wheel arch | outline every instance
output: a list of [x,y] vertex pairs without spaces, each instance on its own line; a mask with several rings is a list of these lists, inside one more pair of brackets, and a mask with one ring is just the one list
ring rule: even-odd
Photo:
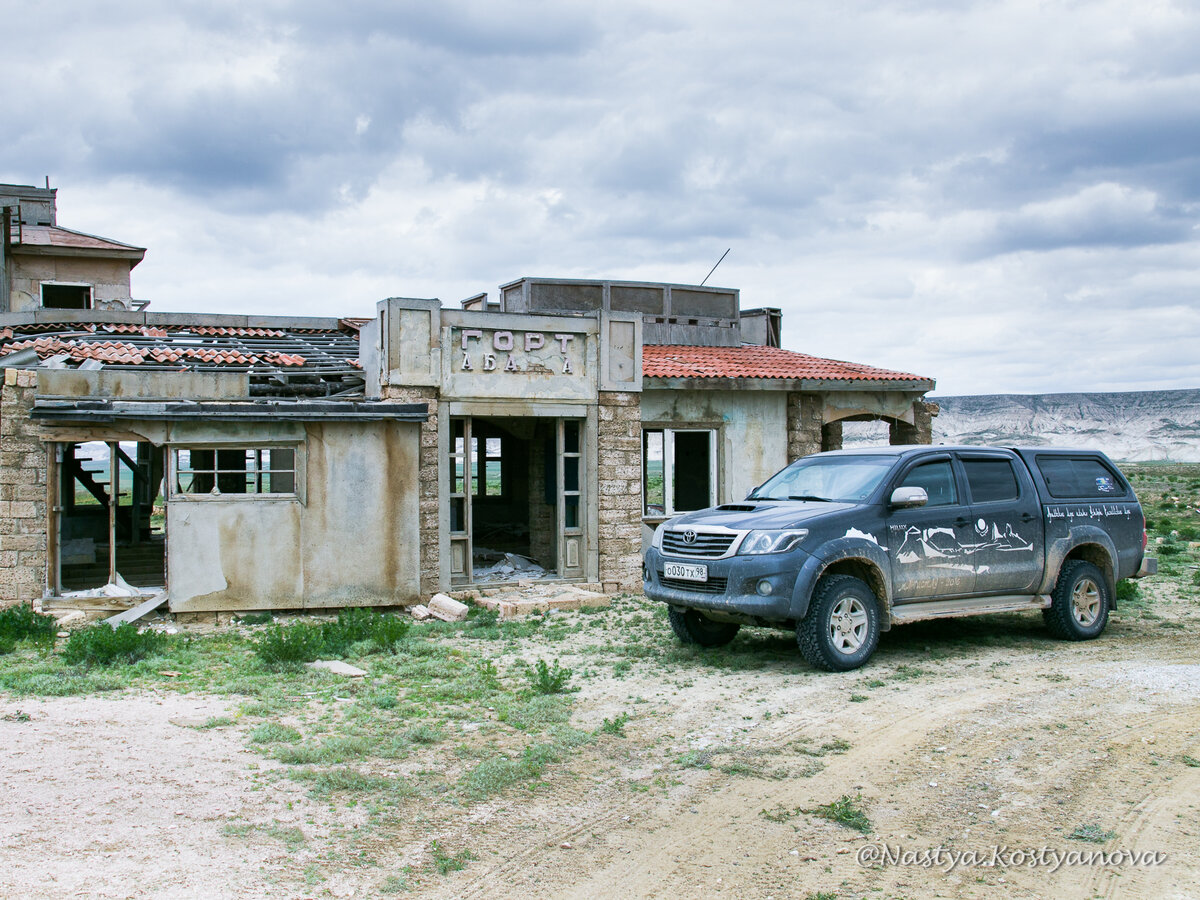
[[891,624],[890,608],[891,600],[890,570],[865,547],[851,547],[847,546],[824,558],[812,558],[802,571],[794,590],[791,612],[795,620],[803,619],[807,613],[812,596],[820,580],[826,576],[841,574],[850,575],[864,582],[875,596],[878,604],[881,631],[890,630]]
[[1115,572],[1113,558],[1105,547],[1097,543],[1087,543],[1078,545],[1070,550],[1065,557],[1059,570],[1068,563],[1075,560],[1085,561],[1097,567],[1104,576],[1111,600],[1111,604],[1115,609],[1116,605]]

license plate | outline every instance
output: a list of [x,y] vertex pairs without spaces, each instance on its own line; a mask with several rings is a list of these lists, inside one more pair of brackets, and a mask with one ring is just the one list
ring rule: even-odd
[[707,582],[707,566],[672,563],[664,563],[664,577],[688,581]]

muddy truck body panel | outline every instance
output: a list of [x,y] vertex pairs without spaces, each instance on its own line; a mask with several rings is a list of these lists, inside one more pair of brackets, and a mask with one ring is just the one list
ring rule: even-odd
[[[754,490],[745,501],[685,514],[660,524],[644,557],[643,584],[646,595],[670,606],[672,625],[683,640],[714,643],[741,624],[796,628],[801,647],[829,651],[829,641],[862,650],[859,641],[897,624],[923,619],[1022,609],[1046,609],[1048,625],[1061,631],[1102,629],[1115,602],[1116,581],[1154,571],[1153,561],[1144,559],[1145,538],[1143,512],[1128,482],[1103,453],[1045,448],[917,447],[878,448],[817,454],[797,461]],[[825,667],[842,668],[836,653]],[[829,620],[813,626],[813,614]]]

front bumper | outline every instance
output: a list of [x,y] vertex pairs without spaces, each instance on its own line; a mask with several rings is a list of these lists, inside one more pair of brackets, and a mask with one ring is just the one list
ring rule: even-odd
[[[792,618],[793,598],[796,580],[808,556],[802,550],[794,549],[786,553],[757,556],[736,556],[720,559],[702,559],[668,556],[652,547],[645,554],[643,572],[643,591],[650,599],[680,607],[735,614],[775,621],[782,621]],[[691,583],[663,578],[664,562],[707,565],[708,583]],[[771,594],[760,594],[759,585],[765,583],[770,585]]]

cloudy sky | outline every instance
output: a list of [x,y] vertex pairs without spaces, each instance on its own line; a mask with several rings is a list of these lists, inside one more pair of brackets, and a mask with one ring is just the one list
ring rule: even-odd
[[133,273],[133,293],[156,309],[364,316],[385,296],[441,297],[445,306],[523,275],[699,282],[727,247],[732,249],[709,283],[741,288],[743,307],[782,307],[785,347],[935,376],[939,394],[1200,388],[1200,7],[1186,2],[803,2],[443,0],[72,2],[0,1],[8,87],[1,98],[0,181],[58,186],[60,224],[148,247],[146,259]]

